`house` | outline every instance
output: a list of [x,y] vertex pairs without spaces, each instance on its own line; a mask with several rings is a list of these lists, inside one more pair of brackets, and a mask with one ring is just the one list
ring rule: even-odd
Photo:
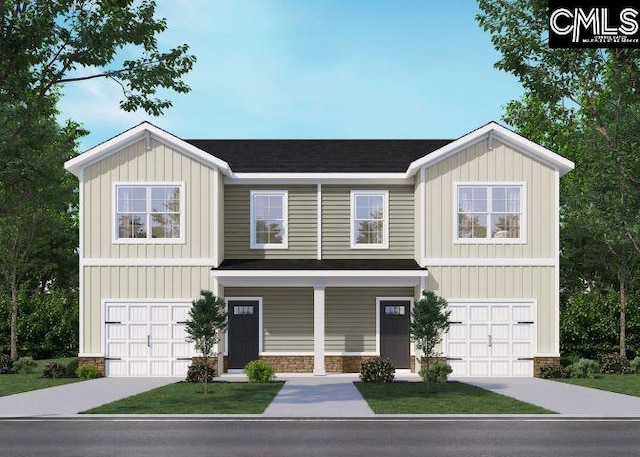
[[185,140],[145,122],[68,161],[64,166],[80,180],[80,363],[95,362],[107,376],[183,376],[195,352],[184,340],[184,322],[192,302],[204,288],[227,299],[230,326],[219,348],[225,370],[237,370],[256,357],[270,361],[278,372],[358,372],[361,360],[380,355],[390,358],[397,369],[415,370],[421,362],[407,331],[412,305],[425,289],[447,298],[451,312],[451,327],[442,344],[442,352],[458,376],[532,376],[540,365],[559,361],[559,179],[573,168],[573,163],[493,122],[455,140]]

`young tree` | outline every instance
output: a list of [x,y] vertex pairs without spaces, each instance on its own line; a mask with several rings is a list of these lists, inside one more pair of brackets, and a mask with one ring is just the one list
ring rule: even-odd
[[449,318],[451,311],[446,310],[447,302],[444,298],[440,297],[431,291],[423,291],[423,296],[414,306],[412,314],[413,319],[410,325],[410,333],[416,344],[417,348],[422,350],[424,358],[426,359],[426,371],[425,378],[428,394],[430,390],[430,377],[429,373],[430,359],[439,355],[435,352],[435,348],[441,341],[443,333],[447,331],[449,327]]
[[[225,303],[223,299],[216,296],[210,291],[202,290],[201,293],[202,297],[192,302],[192,307],[189,312],[189,318],[186,322],[186,333],[188,334],[186,341],[194,343],[197,350],[201,352],[208,371],[209,367],[209,357],[211,357],[214,345],[219,341],[219,335],[227,327],[227,314],[225,311]],[[205,393],[207,393],[208,374],[205,377]]]

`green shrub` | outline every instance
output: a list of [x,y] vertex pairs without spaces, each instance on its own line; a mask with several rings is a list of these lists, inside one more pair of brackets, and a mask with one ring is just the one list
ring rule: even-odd
[[610,374],[626,374],[630,372],[630,364],[626,357],[622,357],[618,354],[613,353],[603,356],[600,361],[600,372]]
[[195,383],[213,382],[216,374],[214,367],[205,363],[204,360],[197,359],[189,366],[187,376],[185,381]]
[[540,376],[544,379],[552,379],[569,378],[571,371],[570,367],[565,367],[554,365],[546,365],[540,367]]
[[[440,361],[435,361],[437,362],[430,363],[429,368],[430,381],[437,383],[447,383],[448,375],[452,373],[452,369],[451,366],[444,362]],[[419,375],[426,381],[425,377],[426,375],[426,367],[422,367],[419,372]]]
[[0,353],[0,374],[6,374],[11,373],[13,365],[13,362],[8,354],[6,354]]
[[93,364],[89,363],[90,364],[85,364],[77,368],[75,374],[81,379],[95,379],[101,377],[101,374],[97,367]]
[[567,367],[575,363],[580,359],[576,357],[567,356],[563,356],[561,357],[560,358],[560,365],[563,367]]
[[79,362],[78,358],[73,358],[67,365],[67,373],[68,377],[76,377],[78,376],[77,371],[79,367]]
[[592,360],[588,359],[580,359],[579,361],[574,363],[575,364],[570,365],[570,378],[594,378],[596,374],[600,372],[600,367],[597,361]]
[[47,378],[64,378],[68,376],[67,369],[66,365],[58,362],[48,362],[45,366],[42,372],[42,377]]
[[631,373],[640,374],[640,356],[636,356],[633,360],[630,361],[630,369]]
[[12,372],[17,373],[26,374],[35,372],[37,367],[37,363],[33,359],[32,357],[20,357],[13,365]]
[[267,383],[275,378],[275,371],[272,365],[262,360],[254,360],[249,362],[246,366],[244,370],[250,383]]
[[361,362],[360,379],[362,382],[373,383],[387,383],[393,381],[395,374],[395,369],[389,359],[377,357],[376,358],[365,360]]

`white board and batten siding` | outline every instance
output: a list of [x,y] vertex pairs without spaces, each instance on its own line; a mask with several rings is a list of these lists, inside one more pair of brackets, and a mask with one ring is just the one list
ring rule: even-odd
[[192,344],[186,342],[185,322],[192,304],[188,301],[108,301],[104,301],[105,322],[105,361],[106,377],[185,377],[195,351]]
[[533,373],[533,365],[535,325],[535,301],[458,301],[450,300],[447,308],[451,311],[450,320],[450,328],[444,339],[444,352],[453,371],[452,376],[465,377],[516,377],[520,376],[531,377]]

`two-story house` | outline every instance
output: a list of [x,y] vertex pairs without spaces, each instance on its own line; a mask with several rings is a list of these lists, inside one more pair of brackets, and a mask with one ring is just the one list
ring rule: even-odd
[[64,166],[80,180],[80,361],[97,363],[107,376],[183,376],[195,352],[184,340],[184,322],[192,302],[205,288],[226,299],[230,324],[219,349],[226,370],[239,370],[251,359],[267,359],[280,372],[358,372],[361,360],[378,355],[389,358],[397,369],[415,370],[421,359],[407,332],[413,303],[427,289],[447,298],[451,312],[451,327],[440,348],[458,376],[533,376],[535,367],[559,359],[559,178],[573,168],[573,163],[493,122],[455,140],[185,140],[145,122],[68,161]]

